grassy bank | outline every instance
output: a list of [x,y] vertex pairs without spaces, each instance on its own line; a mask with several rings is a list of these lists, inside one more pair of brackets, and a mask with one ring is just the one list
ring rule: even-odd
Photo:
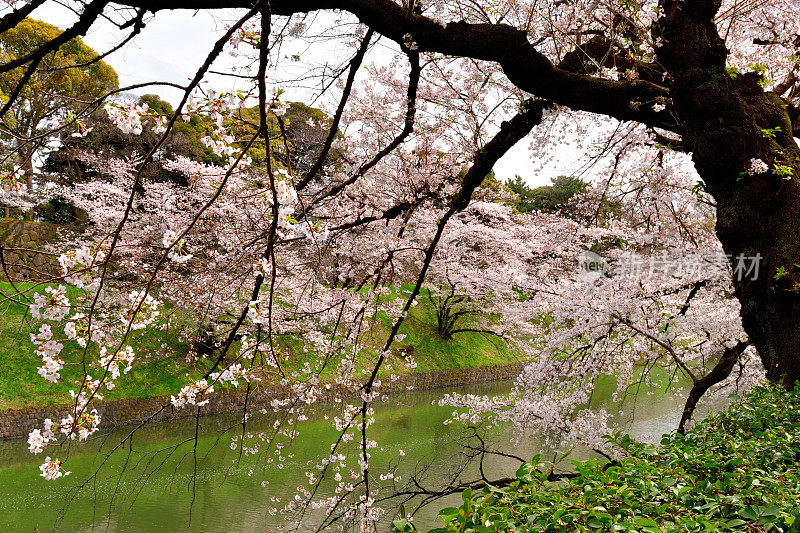
[[[83,374],[83,361],[96,361],[96,347],[90,347],[84,357],[84,350],[70,342],[61,354],[67,364],[61,372],[62,379],[56,384],[45,381],[36,371],[41,362],[29,337],[30,329],[26,306],[4,300],[0,305],[0,409],[46,406],[65,403],[69,398],[68,391],[75,388],[75,383]],[[128,342],[138,355],[132,371],[118,380],[116,389],[105,393],[105,399],[138,398],[176,394],[187,381],[201,376],[209,365],[208,361],[187,362],[186,357],[190,350],[188,339],[174,328],[161,330],[151,328],[133,333]],[[414,372],[499,365],[517,362],[503,341],[493,337],[472,332],[460,334],[447,341],[437,334],[434,314],[425,298],[411,311],[401,331],[407,336],[397,346],[411,346],[418,365]],[[282,339],[286,346],[294,346],[296,355],[286,362],[286,369],[290,371],[302,367],[304,361],[315,354],[301,354],[301,339]],[[389,328],[387,320],[369,335],[376,346],[384,340]],[[0,289],[5,295],[14,292],[8,283],[0,283]],[[31,285],[16,285],[25,289]]]
[[[68,391],[75,388],[76,380],[83,375],[83,361],[96,361],[97,347],[92,345],[86,352],[75,343],[67,343],[61,355],[67,365],[61,372],[62,379],[57,383],[51,383],[43,379],[37,372],[37,367],[41,365],[41,358],[35,354],[35,346],[30,340],[30,317],[25,306],[5,300],[0,306],[0,391],[0,409],[61,404],[69,399]],[[181,340],[169,330],[162,331],[134,332],[129,343],[137,349],[137,353],[148,353],[152,356],[140,358],[130,373],[119,379],[115,390],[106,392],[105,397],[109,399],[127,397],[144,397],[170,394],[180,389],[188,374],[196,374],[198,369],[187,367],[185,357],[188,352],[188,343]],[[0,290],[7,295],[12,293],[9,283],[0,283]],[[100,369],[90,368],[88,372],[98,378]],[[31,286],[17,283],[18,288],[25,290]],[[75,292],[70,290],[67,295],[74,296]]]

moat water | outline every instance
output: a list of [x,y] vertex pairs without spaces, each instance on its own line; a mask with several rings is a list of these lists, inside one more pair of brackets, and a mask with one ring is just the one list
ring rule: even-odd
[[[185,420],[151,425],[135,432],[132,453],[127,446],[107,458],[105,453],[131,432],[129,428],[107,432],[89,442],[71,446],[68,468],[73,474],[50,483],[38,475],[42,457],[29,454],[25,440],[0,441],[0,532],[60,531],[157,532],[198,531],[250,532],[277,531],[280,526],[292,530],[283,519],[269,515],[271,497],[292,498],[298,485],[306,484],[307,462],[326,454],[335,433],[323,416],[333,413],[329,407],[320,407],[300,428],[301,433],[291,446],[292,457],[279,469],[277,461],[267,462],[264,453],[244,457],[230,447],[232,431],[219,439],[220,430],[236,425],[236,416],[204,417],[198,442],[195,483],[190,482],[195,468],[193,448],[194,420]],[[450,389],[404,393],[392,396],[386,403],[377,404],[371,436],[389,451],[383,461],[395,461],[398,448],[405,452],[397,472],[407,477],[410,472],[426,470],[427,482],[434,488],[458,462],[464,428],[461,424],[443,424],[454,409],[433,404]],[[655,395],[644,395],[616,405],[608,397],[597,401],[621,420],[632,435],[659,436],[676,428],[682,405]],[[539,439],[525,435],[516,443],[511,428],[501,427],[488,431],[493,447],[528,459],[537,453],[547,453]],[[422,509],[414,519],[421,531],[438,526],[437,510],[461,499],[457,496]],[[513,474],[519,464],[511,459],[495,458],[484,463],[484,469],[497,478]],[[508,381],[460,388],[458,392],[493,394],[505,392],[512,386]],[[270,429],[274,419],[252,418],[250,431]],[[310,530],[322,517],[308,516],[302,530]],[[81,484],[99,468],[99,474],[87,484]],[[49,450],[52,456],[64,456],[64,450]],[[577,450],[578,457],[589,457],[591,452]]]

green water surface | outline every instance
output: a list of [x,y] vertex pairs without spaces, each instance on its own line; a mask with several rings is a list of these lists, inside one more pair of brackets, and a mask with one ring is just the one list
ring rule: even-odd
[[[275,531],[287,522],[268,513],[271,497],[290,498],[298,485],[306,483],[307,462],[326,453],[336,433],[323,418],[334,413],[332,407],[320,407],[299,429],[300,435],[291,446],[292,457],[279,469],[278,461],[266,462],[267,453],[241,457],[239,449],[231,450],[231,436],[241,431],[234,415],[202,418],[195,462],[193,437],[196,430],[194,419],[154,424],[137,431],[131,441],[107,458],[106,454],[132,431],[128,428],[108,432],[87,443],[71,446],[68,465],[73,474],[52,482],[39,477],[42,457],[29,454],[25,440],[0,442],[0,532],[52,531],[166,532],[183,531]],[[447,391],[421,391],[392,396],[387,402],[376,405],[375,424],[368,431],[387,452],[373,451],[378,466],[396,466],[401,476],[427,469],[426,480],[434,488],[458,462],[463,425],[443,423],[454,409],[432,404]],[[675,428],[681,408],[680,404],[658,396],[647,396],[621,406],[604,401],[607,409],[634,413],[633,422],[627,426],[633,435],[659,435]],[[511,428],[489,430],[488,437],[496,448],[527,458],[542,450],[542,442],[530,436],[514,442]],[[519,463],[511,459],[497,458],[488,460],[483,467],[495,478],[513,474]],[[416,520],[422,530],[436,525],[436,511],[448,504],[442,500],[418,513]],[[460,388],[459,392],[494,394],[509,390],[510,382]],[[272,415],[252,417],[248,428],[251,432],[268,431],[275,419]],[[310,515],[298,530],[309,530],[322,517]],[[65,456],[65,450],[47,450],[53,456]],[[396,450],[403,449],[406,455],[400,459]],[[84,483],[99,468],[98,476]],[[323,484],[322,491],[330,490],[330,484]],[[220,438],[221,430],[232,428]]]

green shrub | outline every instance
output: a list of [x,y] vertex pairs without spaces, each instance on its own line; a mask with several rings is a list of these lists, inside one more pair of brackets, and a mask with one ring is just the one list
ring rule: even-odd
[[[620,433],[608,438],[624,456],[617,462],[573,461],[575,477],[555,482],[548,481],[548,470],[538,456],[518,469],[516,481],[503,488],[488,486],[479,491],[464,491],[462,505],[441,510],[439,516],[445,524],[435,532],[552,532],[613,531],[650,533],[726,531],[775,532],[800,532],[800,475],[797,470],[800,457],[800,387],[794,393],[764,386],[755,390],[720,413],[705,419],[685,435],[675,433],[663,436],[661,446],[643,445]],[[413,526],[399,519],[392,531],[414,531]]]

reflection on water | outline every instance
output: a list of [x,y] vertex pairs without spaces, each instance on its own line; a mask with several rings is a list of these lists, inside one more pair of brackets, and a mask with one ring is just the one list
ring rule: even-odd
[[[193,485],[190,481],[194,465],[191,439],[195,431],[194,421],[186,420],[152,425],[134,434],[133,449],[127,444],[108,459],[98,476],[79,490],[75,487],[97,470],[105,456],[130,430],[122,429],[108,433],[90,443],[72,447],[68,467],[73,474],[51,483],[38,476],[42,457],[30,455],[23,440],[0,442],[0,531],[109,531],[113,532],[234,531],[274,531],[282,521],[268,514],[271,497],[291,498],[299,484],[306,483],[307,462],[327,453],[334,432],[322,417],[331,411],[321,407],[300,429],[302,435],[292,444],[293,457],[280,469],[277,461],[266,462],[266,453],[239,457],[239,450],[230,450],[230,435],[236,434],[236,416],[204,417],[198,447],[197,474]],[[372,437],[388,450],[386,454],[374,453],[379,462],[395,464],[398,448],[406,451],[398,472],[407,478],[409,473],[427,468],[431,486],[458,462],[459,445],[455,440],[463,431],[463,426],[442,424],[453,409],[431,405],[447,391],[422,391],[393,396],[387,403],[376,406],[375,425],[370,429]],[[649,396],[637,400],[631,434],[660,436],[676,427],[681,407],[673,401]],[[510,428],[496,428],[490,437],[495,446],[527,459],[542,450],[539,440],[528,437],[513,444]],[[511,459],[495,458],[483,464],[488,476],[500,478],[514,473],[518,464]],[[436,510],[447,505],[447,499],[422,510],[415,519],[421,529],[436,526]],[[458,391],[492,395],[509,390],[510,382],[461,387]],[[273,421],[251,419],[250,431],[267,430]],[[607,410],[630,411],[631,402],[621,409],[605,400]],[[219,430],[234,427],[226,437],[218,438]],[[62,450],[50,450],[53,456],[65,455]],[[270,482],[265,488],[261,486],[262,479]],[[320,519],[311,515],[309,523]]]

